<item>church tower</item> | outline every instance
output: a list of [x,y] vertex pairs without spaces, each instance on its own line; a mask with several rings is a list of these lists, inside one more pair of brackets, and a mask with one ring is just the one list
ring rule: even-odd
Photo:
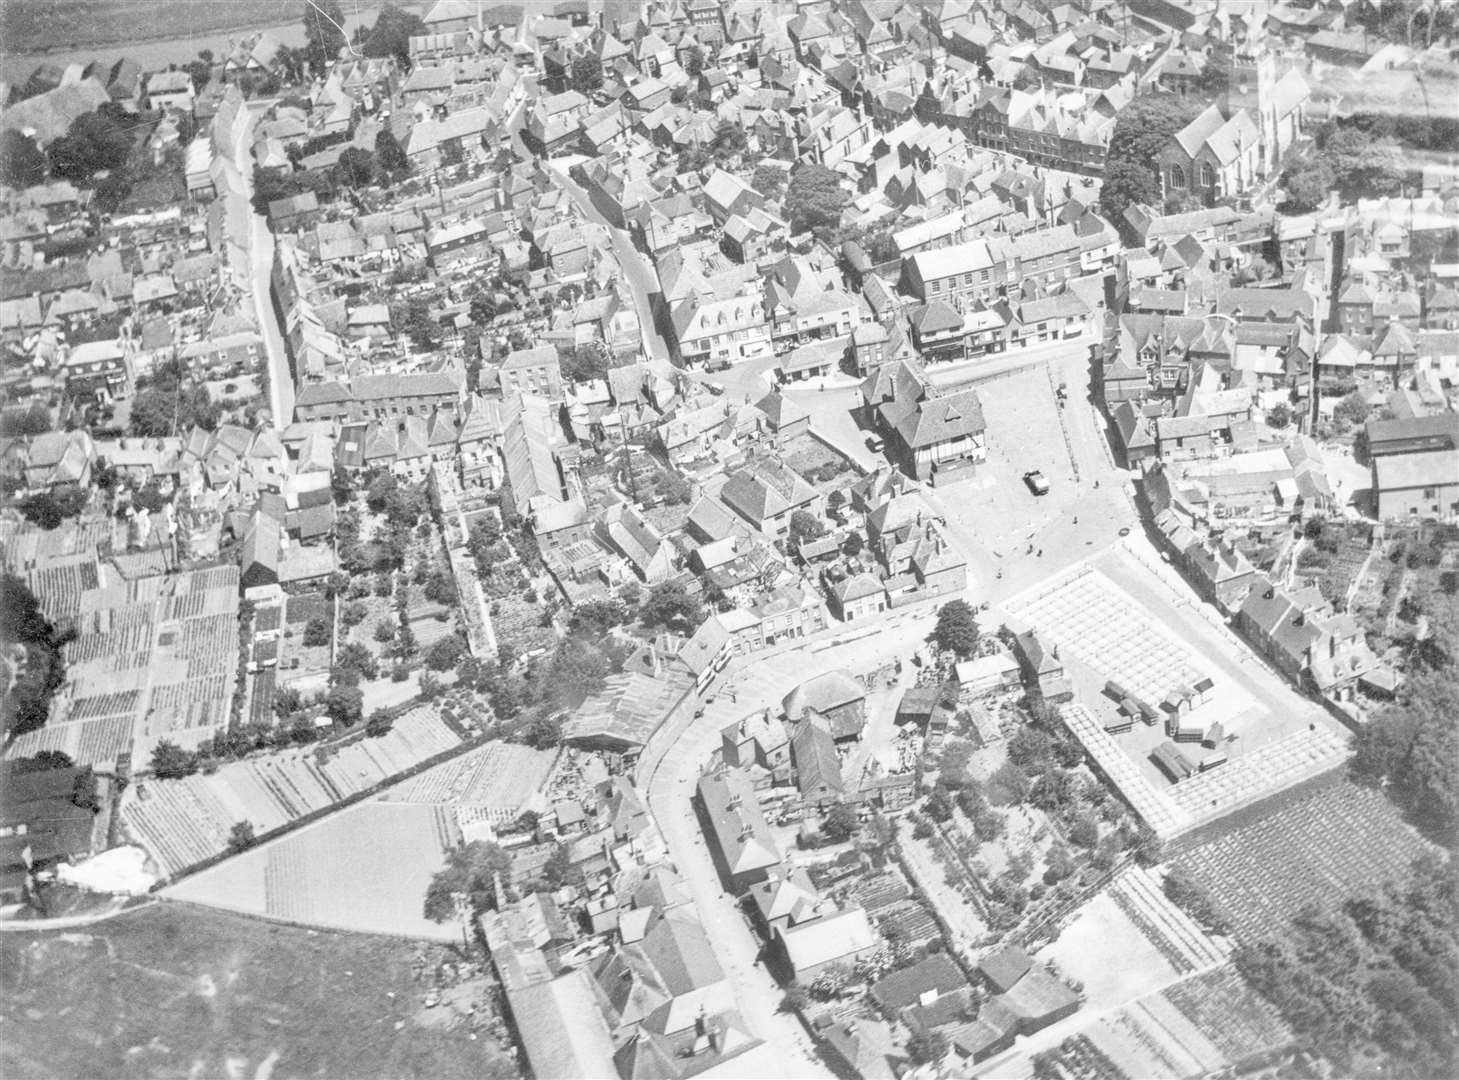
[[1219,5],[1212,17],[1211,33],[1219,38],[1218,55],[1211,58],[1213,62],[1223,62],[1227,65],[1228,83],[1221,110],[1228,119],[1239,110],[1246,110],[1260,133],[1259,175],[1267,176],[1277,168],[1280,156],[1275,89],[1277,84],[1276,63],[1265,30],[1265,13],[1257,6],[1242,12],[1225,12]]

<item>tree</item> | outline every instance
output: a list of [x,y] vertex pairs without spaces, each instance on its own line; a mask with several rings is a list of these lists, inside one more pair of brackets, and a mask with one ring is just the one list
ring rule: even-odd
[[465,647],[460,637],[453,633],[440,638],[432,644],[425,656],[425,663],[431,670],[444,671],[453,669],[465,651]]
[[1050,764],[1033,782],[1030,791],[1029,800],[1032,805],[1049,812],[1058,812],[1071,804],[1076,796],[1073,774]]
[[559,364],[563,377],[578,382],[585,382],[605,378],[612,365],[612,358],[605,344],[594,338],[577,346],[560,358]]
[[953,804],[944,788],[938,786],[928,798],[924,806],[924,812],[929,819],[937,823],[945,823],[951,819],[953,812]]
[[645,598],[639,612],[639,619],[646,628],[664,627],[688,634],[703,620],[704,614],[699,600],[688,593],[683,583],[676,581],[668,581],[653,585]]
[[384,710],[375,710],[368,719],[366,723],[365,732],[367,737],[377,738],[389,733],[393,726],[393,714]]
[[1286,403],[1277,403],[1267,412],[1266,421],[1271,428],[1282,429],[1288,427],[1292,421],[1293,416],[1291,408]]
[[841,185],[841,175],[817,163],[803,163],[796,169],[790,179],[784,202],[784,209],[790,218],[792,231],[797,233],[816,228],[834,228],[839,226],[842,210],[850,198]]
[[184,433],[194,426],[210,431],[216,429],[221,411],[210,399],[205,388],[192,379],[183,360],[173,360],[160,365],[149,378],[138,379],[138,392],[133,396],[130,423],[132,434],[147,437],[167,437],[177,433]]
[[389,128],[382,127],[376,137],[374,149],[379,166],[391,179],[406,175],[410,172],[412,167],[408,156],[395,135]]
[[989,778],[990,799],[1003,804],[1015,805],[1025,801],[1032,785],[1027,774],[1010,760],[998,768]]
[[325,712],[336,725],[347,727],[357,723],[363,718],[363,692],[356,686],[338,684],[331,688],[325,698]]
[[706,57],[702,47],[695,45],[689,49],[684,61],[683,67],[685,72],[690,78],[696,79],[704,72]]
[[101,808],[97,777],[91,768],[87,766],[78,771],[74,779],[70,800],[71,804],[78,808],[96,814]]
[[1106,155],[1105,171],[1100,203],[1105,218],[1126,233],[1124,211],[1131,204],[1154,205],[1160,203],[1161,185],[1157,170],[1159,155],[1171,137],[1180,131],[1199,112],[1199,105],[1175,94],[1150,91],[1138,95],[1119,113]]
[[15,775],[74,767],[75,763],[71,757],[62,751],[52,750],[40,750],[34,756],[11,759],[10,766]]
[[48,491],[41,491],[26,497],[18,503],[17,507],[26,520],[47,531],[53,530],[61,525],[69,513],[75,513],[78,508],[74,508],[69,500],[64,500]]
[[162,740],[154,748],[151,760],[151,770],[158,779],[170,779],[181,778],[197,773],[199,766],[197,755],[167,740]]
[[1284,172],[1282,182],[1287,198],[1281,209],[1297,213],[1306,213],[1316,210],[1325,204],[1336,187],[1336,176],[1330,164],[1317,155],[1303,154],[1296,156]]
[[317,647],[329,645],[331,637],[331,632],[329,621],[321,615],[317,615],[310,618],[307,622],[303,634],[303,644],[307,647]]
[[517,734],[518,741],[535,749],[543,750],[550,749],[560,744],[561,740],[562,726],[561,718],[556,716],[539,715],[532,718]]
[[378,678],[378,662],[372,652],[362,644],[352,642],[341,648],[337,657],[335,670],[337,682],[339,673],[347,671],[368,679]]
[[1075,864],[1068,850],[1061,845],[1056,845],[1051,848],[1047,857],[1043,880],[1046,884],[1051,886],[1068,877],[1074,872]]
[[53,141],[46,150],[52,176],[82,184],[90,183],[98,173],[120,169],[128,162],[133,144],[133,137],[123,122],[99,111],[80,115],[72,122],[65,135]]
[[387,3],[382,7],[375,23],[369,32],[363,35],[361,51],[364,56],[373,58],[394,57],[402,70],[408,70],[411,65],[409,42],[411,37],[428,34],[427,27],[420,15],[412,12],[406,12],[393,4]]
[[584,95],[590,95],[602,87],[604,79],[603,67],[600,56],[588,50],[572,60],[569,77],[570,88]]
[[843,842],[851,838],[859,828],[859,815],[853,806],[843,803],[837,803],[825,816],[821,825],[821,832],[832,841]]
[[[1354,754],[1350,762],[1351,775],[1358,782],[1382,787],[1391,799],[1432,836],[1449,837],[1459,819],[1459,782],[1451,763],[1459,757],[1459,730],[1453,723],[1453,702],[1459,699],[1459,679],[1449,644],[1435,646],[1444,653],[1435,667],[1411,672],[1402,690],[1403,698],[1360,729],[1353,740]],[[1449,611],[1455,600],[1435,594],[1429,603],[1434,609],[1429,619],[1443,627],[1452,617]],[[1444,633],[1431,624],[1430,636]]]
[[335,177],[342,186],[353,187],[366,187],[374,181],[376,172],[376,162],[374,154],[369,150],[362,147],[351,146],[342,151],[335,167]]
[[946,1036],[942,1031],[935,1029],[917,1031],[907,1041],[906,1047],[909,1060],[916,1066],[940,1061],[947,1055],[948,1041]]
[[939,612],[933,636],[939,648],[953,652],[962,657],[970,656],[977,646],[979,638],[979,630],[972,607],[965,600],[955,599],[943,605]]
[[323,75],[338,56],[340,51],[348,42],[343,26],[343,17],[338,0],[305,0],[304,22],[306,43],[304,47],[305,57],[317,74]]
[[47,158],[32,139],[17,129],[6,129],[0,136],[0,182],[19,190],[44,183],[46,178]]
[[826,527],[819,517],[803,509],[798,509],[792,513],[789,525],[789,538],[792,545],[797,549],[805,543],[820,538],[826,534]]
[[1099,830],[1098,823],[1094,816],[1086,811],[1075,816],[1068,828],[1068,837],[1070,842],[1080,847],[1092,849],[1099,842]]
[[768,199],[776,200],[787,185],[787,170],[783,167],[768,163],[763,163],[757,166],[751,177],[750,184],[753,189]]
[[254,827],[250,821],[242,820],[234,824],[231,829],[228,845],[228,851],[236,853],[245,850],[253,845],[256,840]]
[[436,350],[440,342],[440,324],[431,314],[428,301],[423,297],[412,297],[403,304],[391,310],[392,322],[396,329],[409,337],[414,348],[420,351]]
[[464,898],[473,914],[478,915],[497,908],[496,883],[499,877],[504,884],[512,866],[511,856],[497,844],[486,841],[473,841],[449,852],[445,866],[433,876],[424,899],[423,912],[426,918],[438,923],[456,917],[456,899],[458,895]]
[[385,513],[387,498],[397,490],[397,482],[393,474],[387,471],[381,471],[370,480],[366,490],[366,504],[370,510],[376,513]]

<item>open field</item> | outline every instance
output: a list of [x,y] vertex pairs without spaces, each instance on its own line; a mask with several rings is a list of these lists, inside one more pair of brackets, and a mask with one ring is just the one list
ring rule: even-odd
[[1340,779],[1278,810],[1177,857],[1173,862],[1206,888],[1226,915],[1237,937],[1251,938],[1282,924],[1306,904],[1340,900],[1384,882],[1403,878],[1412,860],[1425,850],[1425,843],[1381,793]]
[[[464,1013],[447,1006],[423,1008],[439,965],[461,959],[452,949],[389,938],[303,930],[170,903],[127,913],[83,933],[7,934],[0,938],[0,1023],[0,1073],[13,1080],[59,1077],[260,1077],[274,1076],[488,1078],[517,1076],[516,1067],[489,1036],[474,1036]],[[487,1017],[484,982],[476,1002],[478,1017]]]
[[322,927],[447,941],[460,940],[460,925],[431,923],[422,916],[422,904],[431,876],[445,863],[445,851],[461,841],[453,810],[449,807],[369,801],[245,852],[177,883],[166,891],[167,897],[219,908]]
[[[220,54],[230,33],[267,28],[291,46],[303,44],[302,19],[306,0],[6,0],[0,7],[0,37],[6,56],[35,58],[38,54],[125,45],[127,52],[146,66],[157,63],[162,58],[139,55],[134,43],[176,43],[173,60],[184,63],[205,46]],[[360,3],[343,5],[344,23],[351,35],[359,22],[372,25],[379,0],[366,0]],[[418,11],[422,5],[406,2],[397,6]],[[56,55],[58,62],[71,62],[69,55]]]

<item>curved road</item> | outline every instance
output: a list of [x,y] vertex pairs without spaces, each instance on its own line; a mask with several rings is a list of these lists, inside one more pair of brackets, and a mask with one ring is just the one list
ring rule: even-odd
[[857,673],[910,655],[924,644],[935,620],[935,609],[920,605],[865,626],[839,624],[782,648],[732,660],[723,684],[705,704],[703,716],[694,716],[697,704],[692,698],[675,710],[648,742],[640,756],[636,778],[664,838],[671,858],[682,874],[750,1031],[776,1050],[778,1067],[784,1077],[822,1077],[830,1075],[795,1015],[778,1012],[783,990],[758,961],[761,945],[732,896],[725,894],[692,804],[696,781],[720,743],[721,729],[768,706],[778,710],[781,699],[804,680],[841,667]]

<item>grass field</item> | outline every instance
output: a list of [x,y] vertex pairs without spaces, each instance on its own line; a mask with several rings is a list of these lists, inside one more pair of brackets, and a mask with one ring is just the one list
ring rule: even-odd
[[505,1078],[519,1075],[512,1061],[486,1030],[485,983],[479,983],[475,1039],[464,1007],[452,1004],[467,981],[446,990],[441,1007],[424,1008],[440,965],[461,960],[454,950],[389,938],[302,930],[179,905],[160,905],[123,915],[79,933],[0,936],[0,1074],[10,1080],[62,1077],[269,1077],[351,1077]]
[[8,53],[25,54],[51,48],[80,48],[123,41],[141,41],[175,37],[180,34],[201,35],[303,19],[304,0],[5,0],[0,5],[0,36]]
[[1387,881],[1403,879],[1412,861],[1428,847],[1381,792],[1340,780],[1172,860],[1206,888],[1225,913],[1237,937],[1252,938],[1277,927],[1309,903],[1337,902]]

